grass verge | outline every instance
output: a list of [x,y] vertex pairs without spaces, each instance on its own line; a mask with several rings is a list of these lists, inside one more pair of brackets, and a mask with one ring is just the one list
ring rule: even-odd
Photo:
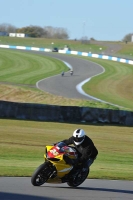
[[0,81],[12,83],[23,84],[35,85],[37,81],[38,81],[44,78],[49,77],[53,75],[59,74],[63,71],[68,71],[68,67],[62,62],[59,60],[52,58],[47,57],[43,55],[38,55],[27,52],[21,52],[8,49],[0,49]]
[[133,82],[133,66],[128,64],[118,63],[120,62],[109,61],[97,59],[89,58],[88,60],[92,60],[92,61],[97,63],[104,67],[105,71],[104,73],[92,78],[90,81],[83,85],[83,90],[87,93],[95,97],[105,101],[108,102],[124,107],[127,109],[129,109],[133,110],[133,86],[132,88]]
[[112,179],[133,180],[133,172],[132,168],[133,164],[132,156],[133,148],[132,144],[133,142],[133,128],[129,127],[113,126],[104,126],[96,125],[96,126],[84,124],[75,124],[59,123],[39,122],[12,120],[2,120],[1,118],[0,123],[0,176],[31,176],[33,172],[40,164],[44,162],[43,156],[44,152],[45,145],[47,145],[61,140],[70,137],[75,129],[79,127],[84,129],[86,131],[87,135],[91,137],[99,151],[99,154],[93,165],[92,164],[89,178],[101,178]]
[[63,49],[65,45],[70,46],[68,47],[72,49],[70,50],[85,52],[95,52],[99,53],[102,51],[100,50],[102,47],[102,50],[106,50],[107,47],[103,45],[99,44],[91,44],[90,42],[86,41],[72,40],[55,39],[37,38],[28,38],[30,37],[24,38],[10,37],[0,36],[0,43],[6,45],[22,46],[39,47],[52,49],[54,47],[58,47],[59,49]]

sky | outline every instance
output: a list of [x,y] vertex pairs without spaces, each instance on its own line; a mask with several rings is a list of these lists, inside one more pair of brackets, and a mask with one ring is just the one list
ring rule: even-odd
[[34,25],[39,26],[43,28],[47,26],[51,26],[56,28],[63,28],[68,31],[69,39],[81,39],[82,37],[93,38],[100,41],[121,41],[126,34],[133,33],[133,0],[66,0],[23,0],[0,0],[0,24],[9,24],[14,26],[17,28],[21,28],[27,26]]

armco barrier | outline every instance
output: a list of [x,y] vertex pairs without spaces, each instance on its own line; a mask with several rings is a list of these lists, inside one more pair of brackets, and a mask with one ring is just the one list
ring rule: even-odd
[[3,101],[0,101],[0,118],[3,119],[14,119],[25,120],[46,121],[57,122],[78,123],[88,123],[95,124],[99,123],[106,124],[113,124],[129,126],[133,126],[133,112],[132,112],[121,110],[102,109],[98,108],[83,107],[73,106],[66,106],[46,105],[42,104],[24,103],[19,103]]

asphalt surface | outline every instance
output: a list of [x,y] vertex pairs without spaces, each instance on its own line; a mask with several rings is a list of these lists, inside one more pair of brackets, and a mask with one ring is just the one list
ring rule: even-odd
[[104,71],[103,67],[97,64],[87,60],[77,57],[76,58],[71,56],[62,54],[54,53],[46,53],[38,52],[39,54],[42,53],[41,54],[56,58],[57,59],[59,59],[67,63],[73,68],[74,72],[74,73],[71,77],[70,72],[65,73],[65,74],[62,78],[61,74],[48,78],[42,80],[37,83],[37,86],[40,90],[45,91],[58,96],[62,96],[67,98],[78,99],[87,99],[89,100],[93,98],[84,95],[80,93],[79,92],[76,88],[77,85],[85,80],[101,73]]
[[32,186],[31,181],[30,183],[30,178],[22,178],[16,177],[18,178],[8,177],[0,177],[0,200],[45,200],[43,199],[52,200],[61,200],[59,199],[66,200],[114,200],[132,200],[133,198],[133,181],[121,181],[97,180],[87,179],[83,184],[76,188],[70,188],[66,183],[62,184],[45,184],[39,187]]

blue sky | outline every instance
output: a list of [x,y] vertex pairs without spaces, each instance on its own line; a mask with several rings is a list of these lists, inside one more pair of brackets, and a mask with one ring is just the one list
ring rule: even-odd
[[18,28],[26,26],[35,25],[43,27],[47,26],[58,27],[66,29],[68,32],[70,39],[79,39],[82,37],[87,36],[89,40],[92,37],[97,40],[104,41],[118,41],[122,40],[125,35],[133,32],[133,0],[66,0],[68,1],[62,0],[4,0],[0,0],[0,24],[6,23],[13,25]]

